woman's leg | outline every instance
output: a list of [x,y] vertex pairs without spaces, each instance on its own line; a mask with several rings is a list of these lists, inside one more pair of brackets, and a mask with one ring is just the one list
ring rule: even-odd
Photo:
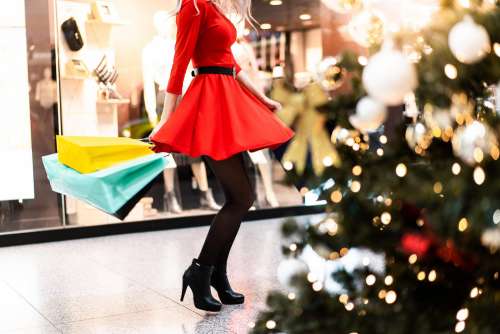
[[244,166],[243,153],[240,152],[224,160],[215,160],[207,156],[203,156],[207,163],[219,181],[225,194],[225,203],[213,220],[206,238],[198,258],[201,263],[216,266],[225,271],[228,256],[234,240],[237,234],[243,217],[252,205],[255,199],[255,195],[248,175]]

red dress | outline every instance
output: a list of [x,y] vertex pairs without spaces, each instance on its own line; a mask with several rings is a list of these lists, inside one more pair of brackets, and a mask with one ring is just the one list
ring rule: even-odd
[[[170,152],[181,153],[194,157],[207,155],[216,160],[222,160],[242,151],[254,151],[265,148],[274,149],[294,137],[294,131],[289,128],[263,103],[247,88],[239,83],[233,76],[221,74],[201,74],[194,78],[178,106],[166,122],[151,139],[157,152]],[[193,0],[184,0],[176,19],[178,29],[177,32],[174,61],[166,92],[181,95],[184,78],[190,59],[194,67],[213,66],[236,67],[237,74],[241,69],[235,60],[231,51],[231,46],[236,40],[237,32],[231,21],[209,0],[196,0],[196,6]]]

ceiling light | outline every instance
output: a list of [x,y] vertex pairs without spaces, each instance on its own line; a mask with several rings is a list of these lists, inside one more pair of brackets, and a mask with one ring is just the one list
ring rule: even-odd
[[304,13],[306,14],[301,14],[299,17],[300,19],[304,21],[311,20],[312,16],[309,14]]
[[277,6],[282,5],[282,0],[271,0],[269,4],[273,6]]
[[265,23],[261,24],[260,28],[264,30],[268,30],[272,28],[272,25],[268,23]]

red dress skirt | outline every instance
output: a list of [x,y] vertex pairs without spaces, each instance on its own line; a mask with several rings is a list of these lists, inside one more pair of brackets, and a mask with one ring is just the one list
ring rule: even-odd
[[[232,76],[223,74],[200,74],[194,78],[175,111],[171,114],[166,122],[151,139],[157,152],[169,152],[182,153],[192,157],[206,155],[216,160],[222,160],[242,151],[255,151],[266,148],[274,149],[288,141],[294,136],[294,131],[288,127],[262,102],[248,89]],[[233,24],[212,4],[206,0],[197,0],[197,4],[193,5],[193,0],[184,0],[177,18],[178,27],[173,69],[171,73],[167,91],[179,95],[188,63],[192,59],[194,66],[236,66],[238,73],[241,69],[235,62],[230,49],[236,38],[236,31]]]
[[265,148],[274,149],[291,139],[294,134],[270,109],[254,96],[247,88],[242,86],[233,77],[221,74],[201,74],[194,79],[178,107],[171,115],[165,124],[152,139],[157,151],[182,153],[194,157],[207,155],[216,160],[225,159],[236,153],[248,150],[253,151]]

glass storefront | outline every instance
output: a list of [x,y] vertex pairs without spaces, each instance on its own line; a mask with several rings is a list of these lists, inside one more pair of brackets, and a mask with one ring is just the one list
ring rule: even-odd
[[0,151],[2,163],[0,169],[0,232],[23,230],[62,226],[61,199],[51,190],[42,165],[41,156],[55,152],[54,134],[57,132],[58,120],[56,71],[53,36],[51,36],[51,20],[50,7],[47,1],[33,1],[6,0],[0,16],[0,72],[2,79],[0,83],[0,96],[7,104],[1,109],[0,134]]
[[[0,233],[45,228],[120,223],[122,222],[72,198],[59,196],[51,191],[41,160],[42,156],[56,152],[55,135],[112,136],[139,138],[147,137],[162,111],[163,96],[172,62],[175,39],[175,18],[168,14],[175,6],[175,0],[125,0],[103,1],[79,0],[6,0],[8,4],[0,15],[1,73],[3,78],[0,92],[8,107],[3,109],[0,125],[0,151],[3,163],[0,172]],[[253,13],[263,29],[260,34],[240,26],[238,42],[233,50],[238,61],[262,90],[269,90],[275,77],[280,76],[286,66],[293,63],[296,74],[312,70],[322,56],[321,32],[317,25],[288,20],[290,27],[272,20],[267,9],[257,2]],[[215,213],[224,201],[223,193],[208,166],[200,159],[174,154],[172,168],[167,168],[127,217],[124,222],[157,220],[165,224],[172,218]],[[246,164],[257,194],[253,210],[305,205],[304,198],[295,187],[285,182],[286,173],[274,151],[264,150],[246,154]],[[275,9],[286,15],[298,8],[283,7]],[[72,37],[71,30],[78,29],[82,39]],[[191,80],[189,69],[185,79],[185,89]]]

